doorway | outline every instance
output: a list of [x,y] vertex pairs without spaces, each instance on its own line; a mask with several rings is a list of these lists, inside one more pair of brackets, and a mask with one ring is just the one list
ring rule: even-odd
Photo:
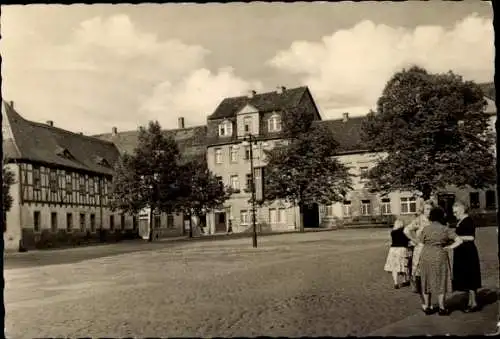
[[319,228],[319,205],[316,203],[313,204],[308,206],[303,206],[302,213],[303,211],[304,228]]
[[218,233],[226,233],[227,229],[226,224],[226,212],[216,212],[215,215],[215,232]]
[[446,214],[446,220],[450,225],[454,225],[456,221],[456,218],[453,213],[453,205],[455,202],[455,194],[449,193],[445,193],[441,194],[438,194],[438,205],[442,208],[443,208]]

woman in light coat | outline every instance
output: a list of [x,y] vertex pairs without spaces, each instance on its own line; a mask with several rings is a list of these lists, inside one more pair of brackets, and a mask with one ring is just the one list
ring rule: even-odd
[[414,292],[420,294],[420,281],[419,262],[420,256],[423,246],[419,239],[423,228],[431,224],[428,218],[430,212],[435,205],[432,200],[427,200],[420,206],[419,213],[415,219],[404,229],[404,233],[411,241],[414,247],[412,252],[411,263],[411,279],[413,286]]

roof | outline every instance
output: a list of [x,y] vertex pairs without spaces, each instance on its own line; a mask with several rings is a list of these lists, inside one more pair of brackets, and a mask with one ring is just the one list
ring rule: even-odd
[[[3,128],[5,136],[3,141],[4,155],[7,161],[22,161],[37,162],[103,174],[111,175],[113,171],[112,167],[119,157],[119,151],[113,143],[108,142],[48,125],[27,120],[18,114],[10,104],[2,101]],[[102,163],[103,158],[107,163]]]
[[266,112],[288,108],[292,108],[298,106],[303,96],[309,91],[307,86],[303,86],[295,88],[285,89],[281,94],[276,91],[256,94],[251,98],[247,96],[242,96],[226,98],[218,105],[213,114],[208,117],[208,120],[220,119],[234,117],[238,111],[242,109],[245,105],[249,104],[262,112]]
[[492,101],[496,101],[496,95],[495,84],[492,82],[488,83],[483,83],[479,84],[479,85],[483,91],[486,97],[492,100]]
[[337,150],[340,154],[343,153],[359,151],[363,151],[366,147],[363,147],[361,143],[361,127],[362,123],[365,118],[364,116],[360,116],[356,117],[350,117],[345,121],[342,119],[334,119],[317,121],[312,124],[320,124],[325,126],[333,133],[334,137],[339,144]]
[[[167,136],[172,136],[177,143],[180,151],[184,156],[197,156],[203,154],[204,156],[206,149],[206,134],[207,126],[196,126],[182,129],[164,130],[163,133]],[[133,153],[138,143],[138,136],[139,132],[137,131],[126,131],[124,132],[95,135],[96,138],[114,143],[121,153]]]

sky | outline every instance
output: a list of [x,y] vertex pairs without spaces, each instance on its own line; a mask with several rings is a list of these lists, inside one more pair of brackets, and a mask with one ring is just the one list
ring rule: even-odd
[[18,112],[27,119],[40,122],[52,120],[55,126],[86,134],[110,133],[113,126],[120,131],[133,130],[151,120],[158,120],[165,129],[177,128],[178,117],[185,117],[186,127],[205,124],[207,118],[225,97],[244,95],[251,89],[258,92],[273,91],[277,86],[294,87],[308,85],[324,119],[340,118],[343,112],[362,116],[374,107],[386,83],[394,73],[415,64],[434,72],[454,71],[468,80],[479,82],[492,82],[494,73],[494,33],[492,23],[492,6],[487,2],[472,0],[463,2],[417,1],[400,2],[274,3],[100,5],[55,5],[1,6],[2,98],[7,101],[13,101]]

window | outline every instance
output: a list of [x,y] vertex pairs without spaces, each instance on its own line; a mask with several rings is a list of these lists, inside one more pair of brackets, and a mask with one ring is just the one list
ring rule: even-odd
[[40,212],[41,211],[34,211],[33,217],[34,219],[34,232],[40,232],[41,227]]
[[58,229],[58,223],[57,216],[57,212],[51,212],[51,230],[52,232],[56,232]]
[[362,200],[361,203],[361,215],[363,216],[367,216],[371,214],[371,208],[370,200]]
[[234,163],[238,161],[238,148],[235,146],[231,146],[230,151],[230,161]]
[[250,146],[245,146],[245,155],[244,159],[247,160],[249,160],[251,156],[250,152],[251,154],[251,151]]
[[112,231],[114,231],[115,227],[114,220],[114,215],[110,215],[109,218],[109,229]]
[[86,230],[86,224],[85,215],[84,213],[80,213],[80,231],[83,232]]
[[479,196],[479,192],[471,192],[469,193],[470,207],[473,208],[479,208],[480,206]]
[[49,179],[50,177],[49,183],[50,191],[53,192],[57,192],[58,188],[57,173],[55,170],[50,170],[49,175]]
[[277,209],[273,208],[270,208],[269,211],[269,220],[271,224],[281,223],[285,223],[286,221],[286,212],[285,208],[281,208]]
[[401,200],[401,213],[403,214],[407,214],[416,213],[416,198],[414,197],[402,197]]
[[153,227],[157,229],[157,228],[161,228],[161,215],[159,214],[155,214],[153,218]]
[[344,201],[343,206],[343,213],[344,217],[351,217],[352,215],[351,205],[351,201]]
[[124,230],[125,228],[125,215],[123,214],[121,214],[121,229]]
[[368,167],[364,166],[365,167],[360,167],[360,177],[361,181],[366,181],[366,177],[365,177],[368,171]]
[[221,176],[216,176],[216,178],[219,184],[222,188],[224,188],[224,184],[223,179]]
[[249,224],[249,214],[247,210],[241,210],[240,213],[240,224],[245,225]]
[[246,117],[243,119],[244,129],[244,133],[247,134],[252,133],[252,119],[250,117]]
[[96,219],[95,214],[91,214],[90,217],[90,228],[91,232],[95,232],[96,230]]
[[486,209],[495,209],[496,207],[496,192],[492,190],[488,190],[485,194],[486,196]]
[[41,176],[40,167],[33,167],[33,181],[34,189],[36,190],[40,190],[41,188]]
[[67,232],[71,232],[73,228],[73,217],[72,213],[67,213],[66,218],[66,228]]
[[95,189],[94,178],[89,178],[89,195],[92,196],[95,194]]
[[381,214],[384,215],[390,215],[391,213],[390,199],[388,198],[382,198],[381,201]]
[[238,175],[231,175],[230,180],[230,184],[232,189],[235,190],[239,190],[240,188],[239,183],[239,179]]
[[174,228],[174,216],[173,214],[169,214],[168,216],[167,214],[167,228]]
[[232,122],[228,121],[225,121],[219,125],[219,136],[224,137],[231,136],[232,134]]
[[85,177],[82,175],[80,175],[79,180],[79,193],[81,198],[80,203],[82,203],[86,192],[85,183]]
[[271,132],[277,132],[281,130],[281,117],[277,115],[273,115],[268,121],[268,131]]
[[72,193],[72,175],[70,174],[66,174],[66,181],[65,179],[66,187],[66,193],[67,195],[71,195]]
[[334,205],[332,204],[326,206],[326,215],[330,217],[333,216],[334,216],[334,211],[333,213],[334,207]]
[[249,191],[251,191],[252,183],[252,179],[251,174],[246,174],[246,189]]
[[222,164],[223,160],[222,155],[222,149],[218,148],[216,149],[215,150],[215,163],[218,164]]

